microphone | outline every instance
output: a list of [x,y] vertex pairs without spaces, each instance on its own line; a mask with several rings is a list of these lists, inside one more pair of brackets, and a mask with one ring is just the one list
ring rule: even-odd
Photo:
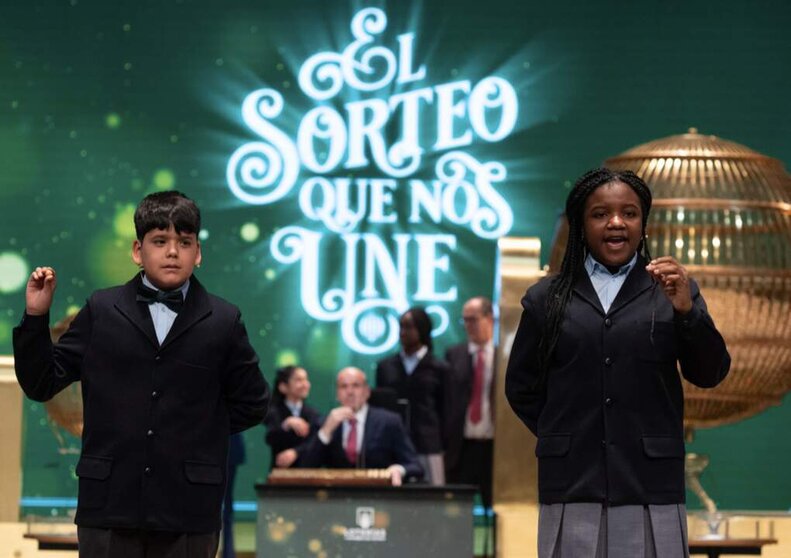
[[357,460],[357,465],[356,463],[358,469],[366,469],[365,444],[365,430],[363,430],[363,436],[361,442],[360,449],[358,453]]

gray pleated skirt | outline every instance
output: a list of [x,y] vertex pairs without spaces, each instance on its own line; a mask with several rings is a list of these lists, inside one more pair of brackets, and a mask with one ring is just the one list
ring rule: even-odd
[[686,510],[684,504],[664,505],[644,505],[605,507],[597,503],[541,504],[539,509],[538,558],[688,558]]

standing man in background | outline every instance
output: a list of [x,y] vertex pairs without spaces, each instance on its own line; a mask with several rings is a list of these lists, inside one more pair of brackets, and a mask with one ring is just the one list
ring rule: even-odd
[[473,484],[479,487],[484,506],[490,509],[492,502],[493,441],[494,431],[495,348],[493,340],[494,322],[492,302],[487,298],[479,296],[470,299],[463,305],[463,321],[468,341],[452,346],[446,351],[445,358],[450,365],[450,371],[444,387],[444,419],[446,476],[449,483]]

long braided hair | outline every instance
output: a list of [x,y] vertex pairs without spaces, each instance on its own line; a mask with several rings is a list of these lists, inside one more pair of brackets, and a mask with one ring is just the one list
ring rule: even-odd
[[431,319],[423,307],[419,306],[415,306],[410,308],[402,315],[411,314],[414,325],[417,330],[420,342],[428,348],[428,352],[432,354],[433,348],[431,333],[433,327]]
[[553,279],[548,291],[547,299],[546,318],[539,344],[539,376],[536,385],[543,386],[548,376],[548,370],[560,333],[561,326],[567,304],[571,298],[574,281],[577,275],[582,272],[588,248],[584,236],[584,214],[585,202],[592,192],[603,185],[613,182],[623,182],[632,188],[640,200],[642,212],[642,228],[641,241],[637,249],[649,262],[651,258],[647,245],[646,225],[652,202],[652,194],[645,182],[631,171],[614,171],[603,167],[587,172],[578,179],[567,198],[565,211],[569,228],[568,240],[559,274]]

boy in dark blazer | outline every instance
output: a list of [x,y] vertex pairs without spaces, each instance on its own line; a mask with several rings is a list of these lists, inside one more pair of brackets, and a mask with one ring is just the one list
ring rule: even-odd
[[81,558],[128,556],[153,557],[167,556],[214,557],[217,550],[230,435],[260,423],[268,409],[269,389],[259,369],[257,356],[250,344],[238,308],[208,293],[191,273],[200,262],[200,213],[193,201],[177,191],[153,193],[142,200],[134,215],[137,238],[132,245],[132,258],[143,270],[125,285],[95,292],[54,347],[48,331],[49,313],[56,284],[55,270],[39,266],[30,276],[26,290],[26,312],[13,338],[17,379],[29,398],[44,402],[74,381],[82,381],[84,423],[82,452],[76,471],[80,483],[76,518]]

